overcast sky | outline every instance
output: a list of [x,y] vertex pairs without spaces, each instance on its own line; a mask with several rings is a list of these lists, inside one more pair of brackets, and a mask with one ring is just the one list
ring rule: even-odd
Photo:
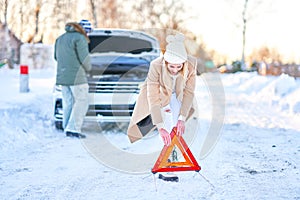
[[[258,6],[254,11],[253,6],[260,0],[249,0],[249,9],[253,15],[252,20],[248,22],[247,28],[246,55],[251,52],[253,48],[258,48],[264,45],[268,45],[271,49],[273,47],[278,49],[279,53],[283,55],[285,59],[291,59],[299,63],[300,61],[300,30],[299,26],[300,14],[299,10],[300,6],[300,0],[264,0],[262,5]],[[191,12],[193,12],[197,18],[189,23],[190,30],[198,33],[203,36],[203,40],[210,49],[215,49],[221,53],[226,54],[233,59],[241,57],[242,41],[242,27],[237,27],[235,22],[241,22],[241,15],[243,8],[244,0],[185,0],[191,5]]]

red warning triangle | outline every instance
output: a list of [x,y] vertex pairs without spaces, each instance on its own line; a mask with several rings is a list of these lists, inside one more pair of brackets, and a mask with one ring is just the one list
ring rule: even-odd
[[[184,171],[195,171],[199,172],[201,168],[198,164],[192,153],[183,138],[176,135],[177,128],[175,126],[170,134],[171,138],[171,145],[167,146],[165,145],[160,154],[153,168],[152,169],[152,173],[161,172],[165,172]],[[175,146],[177,146],[180,150],[185,160],[184,162],[169,162],[168,159],[172,151]]]

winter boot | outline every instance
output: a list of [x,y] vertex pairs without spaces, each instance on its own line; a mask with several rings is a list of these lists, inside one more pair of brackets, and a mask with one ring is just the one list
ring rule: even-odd
[[171,172],[166,172],[168,173],[160,174],[159,174],[158,178],[163,180],[165,181],[178,182],[179,180],[178,176],[175,174]]
[[75,132],[67,131],[66,134],[66,136],[70,137],[85,138],[87,137],[83,134]]

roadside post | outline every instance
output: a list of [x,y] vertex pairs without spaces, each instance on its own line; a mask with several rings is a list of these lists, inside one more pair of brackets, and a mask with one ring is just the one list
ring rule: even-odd
[[20,68],[20,81],[19,85],[20,87],[20,91],[21,93],[25,93],[29,92],[29,79],[28,66],[26,65],[21,65]]

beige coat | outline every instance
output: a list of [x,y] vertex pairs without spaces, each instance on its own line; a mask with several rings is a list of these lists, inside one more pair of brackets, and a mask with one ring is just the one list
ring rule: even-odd
[[[140,91],[131,119],[127,132],[129,138],[131,142],[137,141],[156,128],[156,124],[163,123],[161,108],[169,104],[172,93],[172,79],[167,69],[167,67],[164,63],[163,57],[159,57],[151,62],[148,75]],[[180,115],[188,118],[192,116],[196,108],[194,102],[194,94],[196,82],[196,66],[197,62],[195,58],[189,56],[187,61],[184,64],[183,70],[181,71],[176,79],[175,88],[177,99],[179,99],[182,103],[180,111]]]

